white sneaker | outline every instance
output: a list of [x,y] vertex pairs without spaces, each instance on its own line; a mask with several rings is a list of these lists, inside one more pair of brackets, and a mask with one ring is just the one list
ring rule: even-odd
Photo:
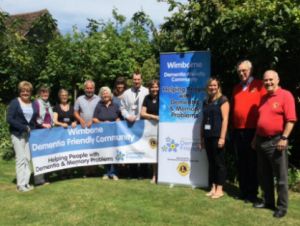
[[105,175],[101,178],[104,180],[105,180],[109,179],[108,175]]
[[118,181],[119,180],[118,176],[114,175],[112,177],[113,180]]
[[31,190],[29,189],[25,186],[18,186],[17,189],[17,191],[22,192],[27,192]]
[[30,191],[34,189],[34,187],[29,184],[28,184],[24,186],[29,190],[27,191]]

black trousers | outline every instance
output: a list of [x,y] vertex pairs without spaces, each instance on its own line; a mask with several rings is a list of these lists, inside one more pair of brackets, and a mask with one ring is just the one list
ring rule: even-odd
[[255,129],[235,129],[233,134],[234,144],[235,149],[237,157],[238,181],[239,181],[240,197],[244,199],[253,200],[257,198],[258,191],[257,160],[257,155],[256,151],[251,148],[251,143],[255,134]]
[[279,151],[276,149],[276,145],[280,138],[280,136],[275,137],[271,139],[262,138],[258,136],[256,142],[256,147],[258,155],[258,163],[259,181],[262,188],[264,192],[265,203],[273,207],[275,203],[274,184],[274,177],[276,180],[276,185],[278,197],[277,202],[277,208],[284,211],[287,211],[288,205],[288,162],[287,151]]
[[212,137],[214,138],[205,138],[204,143],[205,141],[205,146],[208,158],[209,168],[209,183],[210,187],[213,184],[220,185],[224,185],[226,178],[225,154],[225,152],[224,148],[218,148],[218,142],[219,138],[218,138]]

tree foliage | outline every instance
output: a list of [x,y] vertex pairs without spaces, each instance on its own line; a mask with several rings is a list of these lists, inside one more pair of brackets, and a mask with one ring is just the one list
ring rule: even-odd
[[161,31],[160,50],[165,51],[208,50],[212,51],[212,72],[216,75],[221,75],[226,85],[230,87],[237,82],[237,76],[233,76],[236,62],[243,58],[248,58],[254,62],[257,76],[261,76],[264,70],[271,68],[277,69],[283,78],[283,83],[295,92],[299,82],[298,73],[300,65],[297,62],[297,56],[300,50],[300,41],[299,37],[300,27],[300,5],[299,1],[285,0],[233,0],[229,1],[221,0],[191,0],[186,4],[177,3],[174,1],[169,1],[171,8],[177,10],[171,15],[161,27]]
[[27,80],[35,84],[36,79],[40,74],[45,65],[45,58],[47,54],[47,44],[57,35],[57,31],[53,28],[56,26],[56,22],[51,18],[49,14],[46,14],[39,18],[32,26],[28,33],[24,36],[17,31],[18,20],[17,22],[9,27],[7,21],[8,15],[4,13],[0,13],[0,29],[3,30],[0,37],[1,41],[0,48],[1,48],[0,55],[0,83],[1,81],[0,93],[1,99],[5,102],[9,101],[16,94],[17,90],[16,88],[18,83],[23,80]]
[[[293,0],[189,0],[186,4],[172,0],[159,0],[169,2],[169,10],[174,13],[164,21],[158,32],[149,16],[142,11],[136,12],[129,21],[114,8],[112,15],[112,20],[107,21],[90,19],[86,32],[79,31],[75,26],[72,34],[59,35],[54,28],[57,22],[47,15],[43,16],[29,33],[27,37],[22,36],[6,26],[5,21],[8,15],[0,11],[0,97],[3,102],[7,102],[15,96],[17,83],[22,80],[29,80],[36,86],[43,83],[49,84],[52,88],[54,99],[59,88],[64,87],[73,92],[75,98],[85,79],[93,79],[96,83],[97,88],[104,85],[112,86],[113,82],[117,76],[123,76],[129,78],[134,71],[138,70],[142,72],[146,81],[157,77],[159,67],[158,62],[159,52],[167,52],[197,50],[210,50],[212,54],[212,74],[220,77],[223,83],[223,89],[226,95],[230,96],[233,85],[239,81],[235,71],[235,64],[241,59],[248,58],[254,63],[254,75],[259,78],[266,69],[272,68],[278,71],[281,78],[281,85],[293,92],[297,99],[297,108],[300,109],[300,81],[299,76],[300,66],[298,58],[300,51],[300,2]],[[295,140],[291,142],[295,147],[299,147],[300,141]],[[297,123],[296,134],[300,133],[299,125]]]
[[128,24],[125,24],[126,17],[118,14],[117,9],[113,9],[113,20],[105,22],[100,20],[89,19],[88,32],[81,32],[74,28],[73,33],[59,37],[50,42],[48,46],[48,54],[46,58],[46,66],[39,78],[39,83],[49,83],[55,91],[61,86],[74,91],[74,96],[77,96],[79,90],[86,79],[93,79],[98,88],[104,85],[112,86],[117,76],[130,77],[133,72],[137,70],[145,72],[147,80],[156,77],[158,68],[157,63],[154,57],[157,53],[153,47],[152,36],[153,26],[151,21],[143,11],[136,13]]
[[[161,36],[159,40],[161,51],[211,50],[212,56],[212,75],[218,75],[223,83],[223,88],[226,94],[230,96],[234,84],[238,83],[238,76],[236,75],[235,66],[238,61],[246,58],[251,60],[254,65],[254,75],[260,79],[264,71],[268,69],[274,69],[279,72],[281,80],[280,84],[285,88],[289,89],[295,95],[297,102],[297,109],[300,109],[299,103],[300,93],[299,94],[300,82],[299,76],[300,66],[298,58],[300,51],[300,1],[290,0],[191,0],[186,4],[182,4],[172,0],[168,0],[170,7],[174,12],[161,27]],[[300,155],[295,152],[300,143],[298,138],[300,133],[299,123],[294,130],[294,138],[291,139],[292,151],[297,156],[298,166],[300,166]]]

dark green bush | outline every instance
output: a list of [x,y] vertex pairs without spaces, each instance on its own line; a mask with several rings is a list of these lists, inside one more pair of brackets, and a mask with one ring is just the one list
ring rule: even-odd
[[300,170],[293,166],[289,168],[288,173],[288,180],[289,188],[294,191],[299,192],[300,192]]
[[6,122],[6,112],[7,106],[3,104],[0,103],[0,125],[1,123],[0,130],[0,155],[2,158],[7,160],[13,158],[14,156],[14,154],[10,137],[9,128],[8,130],[8,125]]

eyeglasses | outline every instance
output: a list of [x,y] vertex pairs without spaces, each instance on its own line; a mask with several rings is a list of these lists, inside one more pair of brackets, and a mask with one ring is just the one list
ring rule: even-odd
[[246,72],[250,70],[248,69],[242,69],[237,71],[240,73],[241,72]]
[[31,91],[29,90],[24,90],[26,89],[22,90],[21,89],[20,93],[31,93]]

